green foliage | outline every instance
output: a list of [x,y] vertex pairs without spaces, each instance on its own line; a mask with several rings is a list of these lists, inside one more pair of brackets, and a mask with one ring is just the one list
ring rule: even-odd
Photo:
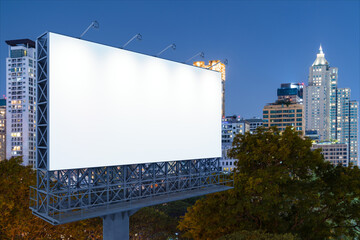
[[187,211],[187,209],[195,204],[195,202],[204,197],[200,196],[202,197],[196,197],[182,200],[166,203],[155,206],[153,207],[156,209],[177,220],[179,220],[181,216],[184,216]]
[[244,230],[242,231],[233,233],[219,238],[218,240],[297,240],[298,238],[291,234],[274,234],[266,233],[262,231],[248,231]]
[[148,207],[140,210],[136,213],[130,218],[130,235],[131,239],[145,239],[160,240],[167,239],[170,237],[175,237],[176,228],[177,224],[177,220],[168,216],[168,215],[163,212],[158,210],[153,207]]
[[233,143],[233,149],[229,152],[229,156],[237,159],[237,167],[234,172],[234,189],[224,192],[210,195],[206,198],[197,202],[180,222],[179,229],[186,232],[185,236],[197,239],[214,239],[238,231],[246,230],[250,231],[263,230],[269,233],[279,234],[292,233],[303,239],[326,239],[331,237],[335,238],[344,236],[355,237],[360,219],[360,204],[358,200],[360,195],[360,172],[357,167],[351,168],[340,166],[334,166],[324,160],[319,150],[311,151],[311,141],[303,138],[294,130],[288,128],[281,134],[276,128],[272,128],[268,131],[259,128],[256,133],[252,135],[248,133],[236,136]]

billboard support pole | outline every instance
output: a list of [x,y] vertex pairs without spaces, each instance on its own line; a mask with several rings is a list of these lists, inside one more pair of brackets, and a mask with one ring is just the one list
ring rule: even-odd
[[137,210],[134,210],[130,211],[125,211],[113,214],[108,214],[110,215],[103,216],[103,240],[118,240],[116,239],[128,240],[129,238],[129,217],[134,214]]

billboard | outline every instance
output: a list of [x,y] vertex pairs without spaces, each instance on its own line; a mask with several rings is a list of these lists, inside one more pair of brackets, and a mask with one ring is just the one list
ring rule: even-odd
[[57,170],[121,165],[221,157],[221,74],[217,72],[104,45],[49,32],[48,72],[49,76],[48,89],[48,154],[48,170]]

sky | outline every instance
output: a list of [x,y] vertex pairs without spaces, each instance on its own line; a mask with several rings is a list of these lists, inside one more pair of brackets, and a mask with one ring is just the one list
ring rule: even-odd
[[[83,1],[79,0],[69,1],[35,1],[0,0],[0,97],[5,93],[5,59],[9,53],[5,40],[28,38],[34,40],[44,32],[51,31],[71,36],[78,37],[94,19],[99,22],[100,29],[92,29],[84,36],[85,40],[93,41],[113,46],[121,46],[137,33],[141,33],[144,39],[128,44],[127,49],[147,54],[154,55],[170,44],[175,43],[177,47],[175,51],[168,50],[161,57],[175,61],[182,62],[201,51],[205,53],[204,61],[216,59],[229,61],[226,67],[226,115],[239,115],[245,118],[262,117],[262,108],[268,103],[275,101],[277,89],[281,83],[294,82],[307,82],[310,67],[316,58],[320,43],[330,65],[339,68],[338,87],[351,87],[352,100],[360,100],[360,1],[205,1]],[[202,60],[200,57],[193,60]]]

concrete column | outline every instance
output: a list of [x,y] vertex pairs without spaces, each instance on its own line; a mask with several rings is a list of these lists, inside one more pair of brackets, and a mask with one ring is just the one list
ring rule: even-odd
[[126,212],[122,212],[114,214],[107,215],[103,217],[103,240],[129,240],[129,220],[130,212],[128,211],[124,211]]

